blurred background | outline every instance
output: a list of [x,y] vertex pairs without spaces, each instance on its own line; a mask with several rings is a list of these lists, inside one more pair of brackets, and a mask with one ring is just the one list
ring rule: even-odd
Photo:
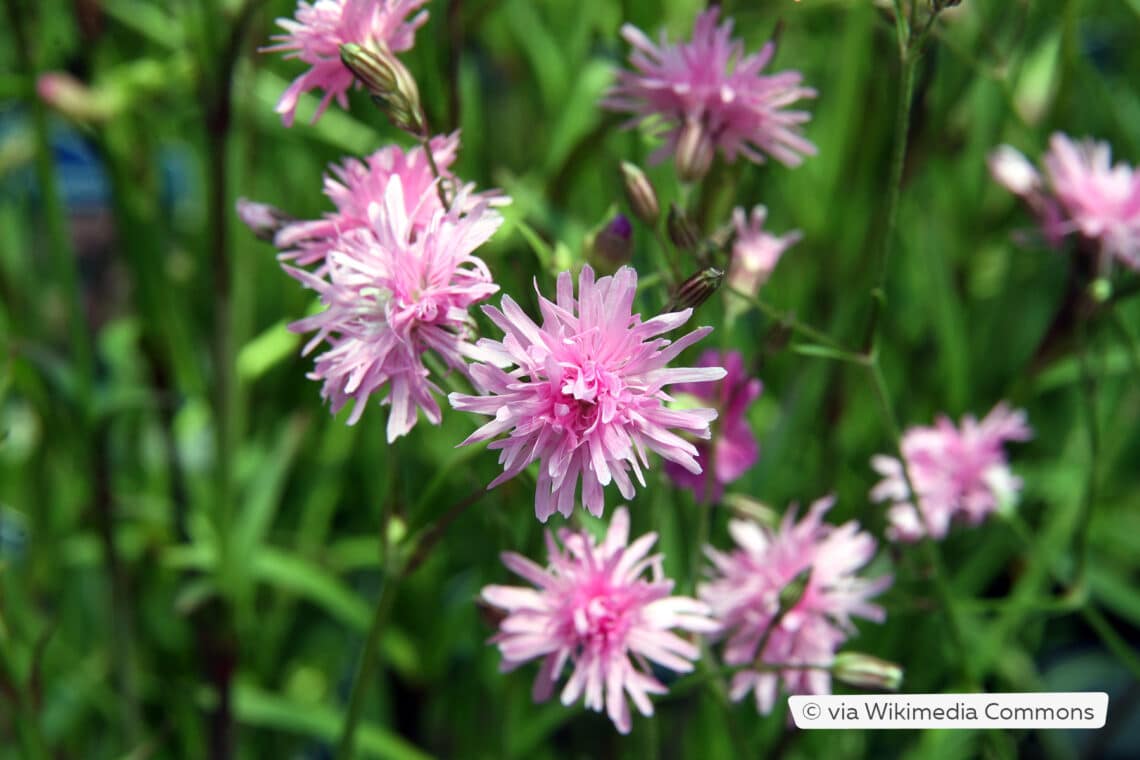
[[[384,548],[424,529],[495,477],[495,455],[479,447],[455,449],[475,420],[452,413],[388,447],[383,410],[374,404],[351,429],[324,409],[297,336],[285,329],[314,305],[233,213],[239,195],[266,201],[304,219],[330,210],[320,184],[328,163],[406,140],[360,92],[309,126],[316,98],[303,99],[295,128],[284,129],[272,106],[303,64],[257,53],[296,5],[288,0],[7,0],[0,40],[0,757],[331,757],[383,572]],[[904,665],[904,692],[961,691],[972,678],[989,691],[1093,690],[1110,692],[1108,726],[1100,732],[797,732],[782,707],[758,717],[751,701],[726,707],[711,688],[678,689],[622,738],[602,715],[529,699],[534,666],[504,675],[475,596],[484,584],[511,582],[497,555],[508,548],[542,559],[530,481],[512,480],[461,513],[399,591],[380,646],[384,665],[364,703],[359,756],[391,758],[734,757],[734,740],[766,757],[1140,757],[1140,311],[1135,272],[1113,276],[1119,297],[1084,321],[1075,316],[1084,276],[1073,258],[1034,239],[1030,215],[987,175],[985,153],[1006,141],[1036,160],[1054,131],[1108,140],[1121,161],[1140,162],[1140,3],[1135,0],[966,1],[941,17],[917,69],[897,228],[880,324],[882,366],[901,425],[930,424],[936,413],[985,415],[1001,398],[1026,409],[1036,437],[1011,455],[1025,488],[1016,517],[954,531],[939,549],[964,624],[967,655],[952,646],[921,554],[885,545],[873,570],[894,572],[885,625],[864,624],[849,646]],[[704,3],[685,0],[433,0],[414,49],[405,54],[435,131],[463,130],[456,174],[512,196],[506,223],[482,254],[505,291],[534,311],[533,281],[549,290],[553,272],[581,263],[587,238],[625,207],[617,162],[645,162],[655,143],[596,105],[629,51],[617,33],[622,22],[685,37]],[[774,70],[799,69],[818,93],[806,131],[820,152],[795,171],[776,164],[717,166],[700,200],[706,231],[727,222],[733,206],[767,205],[771,232],[804,231],[762,293],[766,301],[854,347],[867,335],[883,235],[899,77],[892,4],[857,0],[722,2],[751,51],[777,34]],[[766,387],[750,418],[762,446],[759,465],[730,489],[778,508],[837,492],[833,522],[856,518],[881,539],[885,515],[866,495],[877,479],[868,458],[894,448],[864,369],[791,351],[785,329],[753,312],[705,342],[741,350]],[[658,530],[668,570],[687,594],[697,576],[691,542],[699,514],[690,494],[669,488],[659,469],[631,505],[635,532]],[[656,269],[652,237],[635,226],[633,263],[645,277]],[[671,163],[648,169],[665,203],[680,195]],[[694,321],[724,327],[723,297],[700,307]],[[660,309],[669,294],[647,285],[644,308]],[[726,511],[716,511],[711,538],[724,546]]]

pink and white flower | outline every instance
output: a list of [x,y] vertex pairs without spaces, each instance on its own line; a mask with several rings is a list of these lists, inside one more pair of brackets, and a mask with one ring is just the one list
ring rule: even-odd
[[634,114],[627,127],[651,119],[660,119],[665,124],[665,144],[650,157],[656,163],[675,153],[684,132],[687,142],[710,141],[730,162],[741,156],[761,164],[768,155],[788,166],[799,166],[804,155],[814,155],[817,148],[802,135],[800,126],[811,119],[806,111],[786,110],[787,106],[803,98],[815,98],[816,90],[801,86],[802,76],[799,71],[785,71],[770,75],[761,74],[775,53],[775,44],[769,41],[758,53],[746,55],[742,41],[732,38],[732,19],[717,25],[719,8],[714,6],[697,16],[691,41],[671,43],[663,31],[657,45],[630,23],[622,26],[622,35],[633,48],[630,59],[634,71],[619,71],[617,82],[602,102],[604,108]]
[[285,271],[318,293],[324,310],[290,325],[291,331],[316,333],[303,350],[307,354],[323,342],[329,345],[308,377],[323,382],[322,396],[330,401],[334,414],[350,401],[356,402],[348,423],[357,423],[371,394],[388,389],[381,403],[391,407],[386,428],[389,442],[409,432],[417,421],[417,410],[421,410],[432,424],[438,424],[442,413],[432,394],[441,392],[430,380],[421,355],[432,350],[452,369],[467,374],[466,358],[484,358],[471,342],[473,333],[468,309],[498,290],[485,263],[473,254],[499,227],[503,218],[484,203],[469,207],[464,200],[447,211],[438,208],[423,228],[415,228],[419,204],[430,203],[436,190],[428,186],[416,202],[406,200],[400,175],[389,177],[382,204],[372,203],[367,210],[369,226],[352,229],[337,238],[328,251],[322,276],[288,265]]
[[658,536],[651,532],[629,544],[629,511],[616,508],[604,541],[599,546],[589,533],[560,529],[561,548],[549,531],[545,532],[550,564],[544,568],[517,553],[503,553],[502,563],[536,588],[492,585],[482,589],[482,599],[507,613],[492,641],[497,644],[503,658],[501,669],[508,672],[536,658],[544,660],[532,688],[536,703],[550,698],[567,664],[573,669],[559,697],[568,707],[584,695],[586,708],[600,712],[604,709],[621,734],[631,731],[631,716],[627,696],[645,717],[654,714],[649,695],[667,693],[666,687],[653,675],[646,660],[678,673],[691,672],[700,648],[672,630],[711,633],[717,629],[706,605],[690,597],[670,596],[675,583],[663,575],[662,554],[647,556]]
[[[1010,470],[1003,447],[1007,441],[1025,441],[1032,436],[1024,410],[1011,410],[1004,402],[999,404],[980,422],[968,414],[958,428],[945,416],[938,417],[933,427],[913,426],[903,434],[901,449],[907,469],[898,458],[881,455],[872,458],[872,467],[885,478],[873,488],[870,495],[873,502],[890,502],[888,536],[893,541],[914,542],[929,534],[934,539],[944,539],[953,520],[957,518],[976,526],[994,512],[1013,503],[1022,483]],[[917,493],[917,500],[912,494],[906,479],[907,474]]]
[[721,353],[715,350],[708,350],[702,354],[697,363],[698,367],[724,366],[727,375],[716,383],[684,383],[673,387],[673,394],[681,399],[686,395],[702,403],[709,403],[719,411],[719,417],[711,427],[712,439],[697,443],[697,459],[702,471],[696,474],[672,462],[665,462],[665,472],[678,487],[690,489],[698,499],[709,502],[719,501],[725,485],[742,477],[758,460],[759,447],[746,416],[749,408],[762,391],[762,382],[758,379],[748,377],[741,354],[735,351]]
[[604,509],[604,487],[613,481],[626,500],[636,493],[629,472],[644,486],[643,467],[648,467],[647,448],[697,474],[701,471],[696,447],[671,429],[708,439],[710,422],[718,415],[713,409],[672,410],[665,405],[670,399],[663,388],[674,383],[715,381],[726,376],[723,368],[668,368],[668,363],[712,329],[700,328],[674,342],[658,337],[683,325],[692,314],[692,309],[662,314],[645,321],[633,309],[638,274],[629,266],[598,280],[588,264],[581,270],[577,300],[569,271],[558,275],[556,302],[538,295],[543,321],[540,328],[508,295],[503,297],[501,310],[487,305],[483,310],[506,335],[501,342],[483,338],[477,346],[512,371],[483,363],[471,367],[472,380],[488,395],[450,394],[453,408],[494,417],[460,445],[490,440],[506,432],[508,437],[493,441],[488,448],[501,450],[499,460],[505,471],[491,482],[492,488],[514,477],[533,461],[540,461],[536,492],[536,515],[543,523],[556,511],[569,517],[577,501],[578,482],[582,482],[582,504],[597,517]]
[[364,47],[384,46],[393,52],[404,52],[414,46],[415,31],[427,21],[426,10],[407,18],[428,0],[317,0],[311,3],[299,1],[294,19],[279,18],[276,23],[285,30],[284,34],[274,36],[275,44],[262,48],[262,52],[286,52],[285,58],[298,58],[311,67],[293,81],[278,101],[276,108],[286,126],[292,126],[299,98],[304,93],[316,89],[323,90],[324,94],[312,118],[315,123],[334,97],[343,109],[348,107],[347,92],[354,83],[354,74],[341,63],[340,46],[349,42]]
[[767,208],[758,204],[748,216],[743,207],[734,208],[733,219],[735,235],[727,280],[730,287],[749,296],[755,296],[770,277],[783,254],[787,249],[802,239],[802,233],[795,230],[778,237],[762,229],[767,217]]
[[[337,209],[321,219],[295,222],[281,229],[273,243],[283,250],[280,259],[301,266],[322,264],[328,251],[336,245],[340,236],[352,230],[370,227],[369,208],[375,204],[382,204],[391,177],[399,177],[412,230],[416,234],[425,228],[443,207],[434,188],[436,181],[422,145],[405,150],[393,144],[378,150],[364,160],[346,159],[341,166],[333,165],[324,181],[324,192]],[[452,185],[458,185],[449,169],[456,159],[459,146],[459,132],[433,137],[430,143],[433,158],[444,180]],[[464,205],[458,209],[462,213],[484,202],[490,205],[502,205],[509,200],[497,192],[475,193],[473,182],[449,188]]]
[[1023,198],[1038,217],[1045,237],[1052,245],[1058,245],[1066,235],[1074,233],[1099,244],[1105,264],[1114,258],[1132,269],[1140,270],[1140,173],[1121,161],[1112,165],[1109,143],[1086,139],[1077,143],[1060,132],[1051,137],[1049,150],[1042,159],[1046,174],[1043,178],[1023,155],[1008,145],[999,146],[989,157],[990,170],[996,180],[1016,195]]
[[890,575],[870,580],[856,574],[873,558],[877,543],[853,521],[835,527],[821,521],[835,501],[830,497],[816,501],[802,520],[796,523],[796,508],[790,509],[777,531],[750,521],[732,520],[728,529],[737,547],[727,554],[706,546],[706,553],[712,563],[710,580],[698,586],[698,597],[708,604],[727,637],[722,657],[727,666],[746,666],[731,679],[730,696],[736,702],[753,692],[758,712],[765,714],[773,709],[781,683],[788,694],[826,694],[830,692],[830,669],[839,647],[856,632],[852,618],[859,617],[880,622],[886,618],[883,609],[869,600],[891,585]]

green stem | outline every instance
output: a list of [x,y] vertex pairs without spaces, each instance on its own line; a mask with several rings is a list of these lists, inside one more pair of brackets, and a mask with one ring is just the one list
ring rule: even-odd
[[911,479],[906,458],[901,449],[901,431],[895,414],[890,402],[889,392],[879,363],[877,354],[873,354],[867,364],[874,389],[894,444],[908,491],[912,496],[917,513],[925,528],[922,543],[922,550],[931,569],[932,578],[939,601],[946,615],[951,639],[959,655],[959,660],[969,686],[976,689],[977,681],[959,612],[954,595],[946,578],[946,572],[932,534],[929,523],[919,501],[919,495]]
[[1125,666],[1131,673],[1135,679],[1140,680],[1140,657],[1134,647],[1121,637],[1105,618],[1099,610],[1091,605],[1087,605],[1080,611],[1087,623],[1095,630],[1102,641]]
[[85,417],[91,413],[90,400],[93,392],[94,368],[92,345],[81,292],[77,257],[73,248],[64,207],[61,201],[45,106],[36,93],[36,84],[39,72],[29,34],[27,10],[20,8],[18,0],[10,0],[6,3],[10,26],[16,39],[17,57],[24,74],[24,96],[30,108],[36,151],[36,178],[40,192],[54,281],[63,288],[72,355],[77,370],[76,405]]
[[879,258],[878,288],[884,291],[894,234],[903,173],[908,145],[910,112],[918,53],[918,49],[912,49],[906,20],[901,11],[900,3],[896,0],[896,23],[902,78],[896,104],[894,133],[895,137],[889,173],[889,182],[887,190],[885,225]]
[[[659,221],[653,228],[653,233],[658,245],[658,249],[662,258],[665,262],[669,277],[668,288],[671,292],[673,287],[683,279],[677,261],[677,256],[675,248],[669,243],[661,231],[661,225],[664,222]],[[644,280],[641,285],[644,287]]]
[[390,547],[385,553],[387,568],[385,580],[367,635],[360,661],[353,680],[346,715],[335,756],[337,760],[348,760],[354,756],[356,732],[360,721],[367,688],[374,678],[380,662],[379,652],[381,639],[393,607],[399,583],[404,574],[399,561],[393,558],[399,554]]
[[827,347],[838,353],[856,355],[845,348],[837,341],[822,331],[800,321],[789,312],[783,312],[767,303],[757,296],[751,296],[735,288],[727,287],[728,292],[744,300],[757,309],[766,317],[772,321],[787,327],[794,333]]
[[442,174],[436,162],[431,145],[430,130],[421,139],[421,144],[425,153],[429,167],[435,180],[437,193],[442,206],[445,210],[450,208],[450,202],[447,196],[447,191],[444,186],[445,179]]
[[50,757],[42,733],[39,718],[29,698],[28,690],[23,687],[10,653],[9,646],[13,641],[0,629],[0,686],[8,687],[0,692],[0,696],[9,696],[15,703],[15,728],[22,751],[21,756],[33,760],[46,760]]
[[1080,348],[1081,395],[1084,408],[1083,412],[1089,447],[1089,460],[1085,488],[1077,521],[1077,529],[1074,538],[1074,550],[1076,554],[1076,570],[1074,578],[1074,585],[1079,584],[1083,578],[1087,564],[1089,536],[1092,513],[1097,496],[1097,477],[1100,448],[1100,435],[1097,414],[1097,386],[1095,376],[1089,365],[1089,351],[1088,320],[1084,315],[1078,317],[1079,322],[1078,329]]

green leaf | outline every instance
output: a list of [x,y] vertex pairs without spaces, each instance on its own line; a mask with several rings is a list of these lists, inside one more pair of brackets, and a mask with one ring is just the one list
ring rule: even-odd
[[361,631],[366,630],[371,616],[369,604],[355,594],[343,583],[315,564],[283,550],[263,546],[257,553],[252,566],[252,573],[257,580],[276,588],[294,593],[312,602],[341,622]]
[[1111,569],[1096,561],[1090,561],[1087,571],[1087,576],[1092,595],[1104,607],[1135,625],[1140,627],[1140,590],[1120,575],[1115,568]]
[[[339,735],[343,719],[341,711],[322,705],[303,702],[278,696],[238,679],[234,689],[234,710],[238,721],[246,725],[304,735],[332,743]],[[393,732],[364,721],[358,728],[356,737],[357,749],[361,755],[389,760],[430,760],[431,756]]]
[[861,364],[863,361],[859,355],[846,351],[817,344],[800,343],[791,345],[791,350],[795,353],[806,356],[844,362]]
[[282,425],[276,439],[276,446],[266,454],[266,460],[255,470],[256,475],[247,485],[232,539],[232,546],[238,558],[253,556],[275,516],[290,469],[312,420],[308,415],[295,414]]
[[240,350],[237,357],[237,369],[239,377],[246,382],[251,382],[259,378],[270,369],[294,355],[301,340],[301,336],[286,330],[287,320],[282,320],[271,326],[245,344]]

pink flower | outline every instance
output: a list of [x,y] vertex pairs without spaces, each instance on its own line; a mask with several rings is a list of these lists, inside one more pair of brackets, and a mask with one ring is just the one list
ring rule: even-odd
[[755,296],[761,287],[769,278],[785,250],[802,239],[800,231],[793,231],[781,236],[772,235],[762,229],[767,216],[767,208],[761,205],[753,208],[749,217],[741,206],[734,209],[733,220],[736,233],[727,280],[730,287],[750,296]]
[[855,632],[853,616],[881,622],[885,617],[883,609],[868,600],[891,585],[890,575],[868,581],[855,573],[872,559],[877,544],[854,520],[837,527],[821,522],[835,500],[829,497],[815,502],[801,522],[795,522],[796,508],[790,509],[776,532],[749,521],[732,520],[728,529],[738,548],[726,554],[706,546],[712,565],[710,580],[698,586],[698,596],[709,605],[725,632],[724,662],[730,666],[769,666],[736,672],[731,684],[730,697],[737,702],[753,691],[759,713],[772,711],[781,680],[788,694],[825,694],[830,692],[829,668],[839,647]]
[[[298,222],[286,226],[275,236],[275,245],[284,250],[280,258],[300,266],[323,263],[328,251],[336,245],[339,237],[351,230],[370,227],[369,208],[375,204],[382,204],[391,177],[400,177],[408,216],[414,233],[426,228],[436,214],[443,210],[434,186],[435,180],[423,148],[419,146],[406,150],[390,144],[363,160],[346,159],[341,166],[331,166],[332,176],[325,176],[324,193],[334,204],[336,211],[325,215],[324,219]],[[432,155],[444,179],[451,180],[450,167],[455,161],[459,145],[459,132],[433,137],[431,141]],[[492,205],[501,205],[508,200],[495,192],[476,194],[472,183],[461,186],[457,196],[466,204],[458,210],[464,212],[485,201]]]
[[505,471],[488,486],[492,488],[518,475],[531,461],[540,461],[536,492],[536,516],[544,523],[556,510],[569,517],[575,505],[579,479],[582,484],[582,503],[593,514],[600,517],[604,506],[603,488],[613,480],[626,500],[634,496],[629,469],[644,487],[643,466],[648,467],[647,448],[695,473],[700,472],[695,445],[669,430],[674,427],[699,438],[709,438],[714,409],[672,410],[664,405],[670,399],[662,388],[673,383],[714,381],[726,376],[722,368],[667,368],[667,364],[712,329],[705,326],[674,342],[657,337],[686,323],[693,310],[661,314],[645,322],[632,310],[638,276],[632,268],[622,266],[615,275],[597,279],[588,264],[580,273],[578,299],[574,298],[571,274],[565,271],[558,276],[556,303],[538,295],[543,324],[538,327],[508,295],[502,299],[502,310],[484,306],[484,311],[506,335],[501,342],[480,339],[478,346],[505,366],[516,365],[511,372],[486,364],[471,367],[472,378],[489,396],[449,395],[453,408],[495,417],[459,445],[488,440],[509,431],[509,437],[492,442],[488,448],[502,450],[499,459]]
[[1051,138],[1050,149],[1043,158],[1047,183],[1019,151],[1002,145],[989,156],[990,173],[1005,187],[1025,200],[1040,219],[1045,237],[1056,246],[1068,234],[1075,232],[1098,243],[1107,263],[1113,257],[1130,268],[1140,270],[1140,174],[1124,163],[1111,164],[1111,149],[1108,143],[1087,139],[1076,143],[1064,134],[1056,133]]
[[745,55],[743,42],[732,38],[732,19],[717,26],[719,8],[714,6],[697,16],[691,42],[670,43],[663,31],[658,46],[633,25],[623,25],[621,34],[634,49],[629,58],[635,71],[619,71],[617,82],[602,103],[605,108],[635,114],[629,125],[658,116],[666,123],[666,143],[651,157],[654,163],[675,152],[685,128],[689,124],[688,144],[694,131],[720,149],[730,163],[739,155],[761,164],[767,154],[788,166],[800,165],[803,155],[815,155],[816,147],[803,137],[799,126],[810,119],[808,112],[783,109],[799,99],[815,97],[816,90],[800,86],[802,75],[795,70],[766,75],[760,73],[775,54],[775,45],[769,41],[757,54]]
[[673,390],[674,395],[687,394],[703,402],[708,402],[718,409],[719,416],[712,428],[712,441],[697,443],[697,460],[703,472],[695,474],[672,462],[666,462],[665,472],[677,486],[691,490],[697,498],[710,502],[718,501],[723,493],[724,486],[740,478],[758,460],[759,448],[746,417],[747,410],[763,390],[760,380],[747,377],[741,353],[733,351],[722,354],[714,349],[704,352],[697,363],[698,367],[723,366],[727,373],[723,380],[715,383],[679,384]]
[[370,396],[387,385],[387,393],[382,403],[391,406],[387,428],[388,442],[409,432],[417,421],[417,407],[434,425],[440,422],[440,409],[432,394],[441,392],[428,378],[421,356],[431,349],[451,368],[467,374],[465,357],[482,358],[471,341],[469,307],[499,290],[484,262],[471,253],[489,239],[502,222],[501,215],[480,203],[461,215],[462,201],[446,212],[439,208],[422,230],[413,228],[417,205],[434,197],[434,187],[426,188],[418,202],[406,202],[400,175],[389,177],[382,204],[373,204],[368,208],[369,226],[353,229],[338,238],[328,252],[324,276],[287,266],[287,272],[318,293],[325,310],[290,325],[295,332],[317,331],[304,350],[306,354],[325,341],[329,349],[318,357],[310,378],[323,381],[322,396],[330,401],[334,414],[350,400],[356,402],[348,424],[356,424]]
[[944,539],[953,518],[962,518],[973,526],[1014,500],[1022,482],[1010,472],[1003,448],[1005,441],[1025,441],[1033,435],[1023,410],[1011,411],[1004,402],[997,405],[980,423],[971,415],[967,415],[958,429],[946,416],[940,416],[933,427],[912,427],[903,435],[901,450],[906,462],[906,472],[918,494],[918,510],[904,476],[903,465],[898,458],[879,455],[872,458],[872,467],[885,478],[871,490],[871,500],[878,502],[890,501],[888,537],[892,540],[914,542],[929,534],[936,539]]
[[[575,702],[585,693],[585,707],[599,712],[604,708],[621,734],[631,731],[631,717],[626,695],[644,717],[654,714],[649,694],[666,694],[667,688],[653,676],[646,659],[678,673],[690,672],[700,652],[697,646],[672,632],[672,628],[704,633],[717,630],[704,604],[689,597],[669,596],[675,583],[663,576],[662,555],[646,556],[658,537],[650,532],[628,545],[629,511],[619,507],[614,513],[604,541],[599,546],[588,533],[560,529],[561,549],[548,530],[546,536],[550,565],[547,569],[516,553],[503,553],[502,562],[512,571],[538,588],[487,585],[482,592],[482,599],[508,613],[491,641],[497,644],[503,658],[501,669],[506,672],[539,657],[544,661],[534,683],[533,698],[537,703],[549,699],[567,662],[574,669],[560,696],[564,706]],[[651,578],[642,577],[651,569]]]
[[276,108],[286,126],[292,126],[299,97],[303,93],[316,89],[324,90],[324,94],[311,121],[317,120],[335,97],[343,109],[348,107],[347,92],[354,82],[354,74],[340,62],[340,45],[351,42],[366,47],[381,45],[396,53],[412,48],[416,30],[427,21],[427,12],[423,11],[408,20],[407,16],[425,4],[428,0],[317,0],[313,3],[299,1],[294,19],[278,18],[277,22],[286,32],[274,37],[276,44],[262,48],[262,52],[286,52],[285,58],[298,58],[311,67],[294,81],[278,100]]

